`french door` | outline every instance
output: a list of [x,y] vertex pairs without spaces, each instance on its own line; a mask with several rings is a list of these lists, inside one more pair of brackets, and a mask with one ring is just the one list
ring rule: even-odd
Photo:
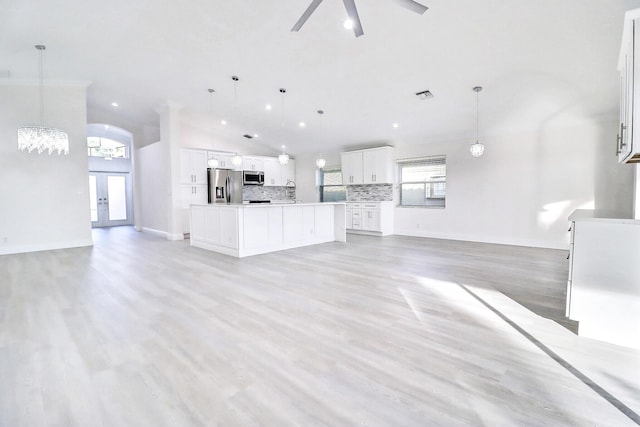
[[133,224],[131,189],[131,177],[129,173],[102,172],[89,172],[90,199],[91,219],[92,227],[104,227],[125,225],[129,225]]

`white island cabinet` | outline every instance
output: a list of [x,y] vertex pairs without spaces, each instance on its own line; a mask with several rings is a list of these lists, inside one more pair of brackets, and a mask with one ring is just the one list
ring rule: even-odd
[[640,220],[629,219],[622,215],[590,210],[577,210],[569,217],[571,234],[569,277],[567,289],[567,317],[579,322],[578,335],[640,350]]
[[191,245],[236,257],[243,257],[333,241],[346,242],[345,203],[299,203],[295,204],[248,205],[244,204],[230,205],[211,205],[203,204],[191,206]]

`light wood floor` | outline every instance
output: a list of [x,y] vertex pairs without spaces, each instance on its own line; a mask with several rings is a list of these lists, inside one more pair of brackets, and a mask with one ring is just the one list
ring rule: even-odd
[[553,318],[564,310],[565,253],[558,251],[392,236],[383,238],[349,235],[347,244],[333,243],[241,259],[223,256],[121,227],[94,231],[95,247],[0,256],[0,426],[319,426],[442,426],[481,425],[623,426],[640,424],[640,353],[578,337],[559,325],[531,311]]

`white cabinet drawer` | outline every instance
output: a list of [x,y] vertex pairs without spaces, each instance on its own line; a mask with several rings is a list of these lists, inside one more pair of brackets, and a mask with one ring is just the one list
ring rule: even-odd
[[362,208],[370,210],[373,209],[379,210],[380,208],[380,203],[362,203]]

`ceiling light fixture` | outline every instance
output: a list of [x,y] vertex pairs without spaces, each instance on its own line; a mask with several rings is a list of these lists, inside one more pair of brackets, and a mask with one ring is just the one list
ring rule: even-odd
[[[213,150],[214,146],[214,138],[213,115],[213,94],[215,90],[210,88],[208,91],[210,95],[210,116],[212,125],[211,126],[211,147]],[[217,168],[219,164],[219,160],[215,158],[210,158],[207,163],[210,168]]]
[[285,145],[280,146],[282,147],[283,153],[278,156],[279,163],[284,166],[285,165],[289,162],[289,157],[284,151],[286,147]]
[[[315,161],[316,165],[319,169],[323,169],[323,168],[326,164],[326,160],[321,156]],[[317,112],[319,116],[320,120],[319,127],[320,133],[322,129],[322,118],[324,114],[324,110],[319,109]]]
[[351,19],[349,18],[345,20],[343,24],[343,27],[348,30],[353,30],[354,26],[354,21]]
[[18,150],[23,151],[27,150],[30,154],[34,149],[40,154],[46,150],[50,155],[55,151],[59,154],[69,154],[69,141],[68,134],[60,129],[47,127],[44,126],[45,114],[45,103],[44,50],[47,48],[43,45],[36,45],[35,48],[39,51],[40,103],[40,126],[24,126],[17,129],[18,145]]
[[269,111],[272,110],[272,105],[268,104],[266,104],[265,109]]
[[396,129],[399,127],[399,124],[397,123],[393,123],[392,126],[395,130]]
[[111,105],[115,108],[119,107],[119,104],[116,102],[112,102]]
[[477,86],[472,89],[476,94],[476,142],[470,146],[470,151],[473,157],[479,157],[483,155],[485,149],[484,144],[479,142],[479,92],[481,92],[483,88],[479,86]]
[[303,127],[302,128],[306,127],[306,123],[301,121],[300,123],[299,121],[299,127]]

